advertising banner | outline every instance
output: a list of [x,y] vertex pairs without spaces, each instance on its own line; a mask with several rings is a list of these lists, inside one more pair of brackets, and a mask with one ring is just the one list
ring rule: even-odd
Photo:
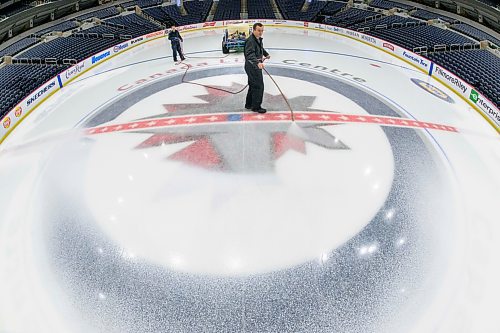
[[5,116],[1,119],[0,130],[0,142],[8,132],[27,114],[35,107],[40,104],[43,100],[59,89],[57,78],[56,76],[50,80],[37,89],[24,99],[18,104]]
[[457,76],[442,67],[435,64],[433,66],[432,76],[437,78],[444,82],[456,92],[461,95],[467,100],[475,104],[480,111],[498,127],[500,127],[500,113],[498,108],[491,101],[481,94],[474,88]]

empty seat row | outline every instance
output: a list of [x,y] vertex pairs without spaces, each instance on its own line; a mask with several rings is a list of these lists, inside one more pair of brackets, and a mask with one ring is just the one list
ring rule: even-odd
[[39,42],[38,38],[27,37],[20,40],[1,50],[0,51],[0,58],[7,55],[13,56],[18,53],[34,45]]
[[446,22],[455,22],[456,20],[452,18],[442,15],[432,12],[427,11],[422,9],[419,9],[411,13],[411,16],[421,19],[426,20],[434,20],[439,19]]
[[117,44],[116,40],[101,38],[86,38],[71,36],[69,37],[63,37],[57,38],[45,43],[41,43],[34,47],[16,56],[16,58],[39,58],[43,59],[48,58],[54,58],[62,61],[64,59],[76,59],[78,62],[105,49]]
[[306,10],[303,10],[304,8],[305,1],[301,0],[275,0],[278,7],[282,14],[285,19],[293,20],[306,21],[313,21],[314,19],[321,11],[327,4],[327,2],[323,1],[314,0],[309,3]]
[[236,20],[240,19],[241,7],[241,0],[219,0],[214,16],[214,20],[218,21],[221,20]]
[[332,16],[326,17],[325,23],[339,26],[344,27],[348,27],[358,23],[365,22],[369,19],[378,16],[382,15],[371,11],[368,11],[355,8],[350,8],[346,10],[336,14]]
[[464,23],[459,23],[461,24],[455,24],[451,25],[451,29],[458,31],[479,41],[487,40],[494,44],[498,47],[500,47],[500,40],[488,34],[481,30]]
[[320,14],[325,16],[330,15],[330,16],[335,14],[342,10],[342,9],[346,8],[347,4],[344,2],[338,2],[330,1],[332,2],[328,2],[326,6],[325,6],[321,9]]
[[429,54],[428,57],[436,63],[448,69],[475,87],[480,92],[487,96],[497,107],[500,107],[500,86],[498,82],[498,73],[500,73],[500,58],[486,50],[469,50],[467,51],[439,52]]
[[79,24],[75,21],[65,21],[65,22],[46,28],[36,32],[32,35],[38,36],[42,36],[49,33],[54,31],[58,31],[63,32],[78,28]]
[[248,19],[275,19],[276,17],[273,10],[270,0],[247,0],[248,8]]
[[387,40],[411,50],[418,47],[426,47],[429,51],[434,50],[434,46],[446,45],[449,50],[452,44],[461,45],[475,43],[468,38],[461,35],[457,34],[450,30],[443,29],[433,26],[425,26],[405,27],[388,29],[374,30],[369,31],[368,33],[376,37]]
[[390,28],[408,26],[427,25],[427,23],[425,22],[409,18],[399,16],[395,15],[385,16],[368,21],[359,23],[349,26],[350,29],[355,30],[359,30],[363,29],[364,30],[368,29],[370,30],[378,28]]
[[44,83],[68,67],[69,66],[26,65],[7,65],[7,66],[0,68],[0,119],[17,104]]
[[414,6],[408,5],[403,4],[391,1],[383,0],[373,0],[370,2],[370,6],[378,8],[387,9],[397,8],[409,11],[415,8]]
[[95,11],[76,17],[75,20],[82,21],[84,21],[95,17],[96,18],[103,19],[114,16],[119,15],[119,12],[117,8],[113,6],[114,7],[109,7],[104,9]]

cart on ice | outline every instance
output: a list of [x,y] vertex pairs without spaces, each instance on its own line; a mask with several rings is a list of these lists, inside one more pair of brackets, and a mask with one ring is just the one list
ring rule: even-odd
[[228,54],[232,50],[239,52],[243,51],[245,44],[246,40],[250,35],[251,31],[251,27],[247,24],[234,24],[228,26],[224,31],[223,41],[222,42],[222,50],[224,54]]

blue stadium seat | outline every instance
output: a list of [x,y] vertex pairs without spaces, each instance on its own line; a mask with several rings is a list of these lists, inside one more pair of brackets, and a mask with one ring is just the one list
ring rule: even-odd
[[376,16],[378,14],[371,11],[368,11],[355,8],[350,8],[344,11],[328,17],[325,19],[325,23],[335,25],[342,27],[348,27],[355,24],[359,23],[364,22],[368,19]]
[[384,28],[387,29],[391,28],[411,26],[426,25],[426,23],[418,20],[403,17],[395,15],[385,16],[372,20],[355,24],[349,26],[350,29],[355,30],[367,30],[380,29]]
[[451,70],[457,75],[475,87],[480,92],[487,96],[497,107],[500,107],[500,87],[498,83],[498,76],[494,73],[500,73],[500,58],[486,50],[467,50],[465,51],[439,52],[428,54],[428,57],[436,63]]
[[248,8],[248,19],[275,19],[276,17],[272,8],[271,2],[268,0],[247,0]]
[[82,21],[84,21],[95,17],[96,18],[103,19],[114,16],[118,15],[119,13],[118,9],[115,7],[109,7],[104,9],[96,11],[91,12],[77,17],[73,20]]
[[451,29],[458,31],[479,41],[487,40],[494,44],[498,47],[500,47],[500,40],[490,35],[479,29],[473,27],[467,24],[462,23],[451,25]]
[[302,11],[305,1],[303,0],[276,0],[277,5],[284,18],[289,20],[308,21],[312,21],[321,11],[328,3],[324,1],[313,0],[309,5],[306,11]]
[[38,36],[42,36],[51,32],[55,31],[59,31],[63,32],[78,28],[79,24],[75,21],[65,21],[65,22],[43,29],[33,34],[33,35]]
[[4,56],[8,55],[12,56],[32,46],[39,42],[39,38],[33,38],[27,37],[29,38],[24,38],[4,49],[0,50],[0,58]]
[[439,45],[446,45],[448,50],[450,50],[452,44],[456,44],[461,45],[473,43],[473,41],[461,35],[459,35],[450,30],[443,29],[433,26],[418,26],[414,27],[405,27],[388,29],[372,30],[367,33],[382,39],[387,40],[411,50],[418,47],[427,47],[429,51],[434,50],[434,46]]
[[69,66],[26,65],[10,65],[0,68],[0,119],[15,106],[19,102],[44,83],[68,67]]
[[399,8],[404,10],[409,11],[415,8],[414,6],[407,5],[391,1],[383,0],[372,0],[369,4],[370,6],[378,8],[387,9]]
[[214,17],[214,21],[227,20],[236,20],[240,19],[241,7],[241,0],[219,0]]
[[421,19],[426,20],[432,20],[439,19],[446,22],[455,22],[456,20],[452,18],[442,15],[424,10],[420,9],[417,10],[411,13],[411,16]]

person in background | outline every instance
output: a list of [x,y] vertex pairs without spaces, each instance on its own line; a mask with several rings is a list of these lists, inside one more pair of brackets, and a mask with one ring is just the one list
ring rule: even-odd
[[183,39],[176,27],[175,25],[172,25],[171,29],[168,35],[168,39],[171,41],[171,44],[173,52],[173,56],[174,62],[177,62],[177,54],[178,52],[181,59],[181,61],[185,60],[181,47],[181,42],[183,42]]

